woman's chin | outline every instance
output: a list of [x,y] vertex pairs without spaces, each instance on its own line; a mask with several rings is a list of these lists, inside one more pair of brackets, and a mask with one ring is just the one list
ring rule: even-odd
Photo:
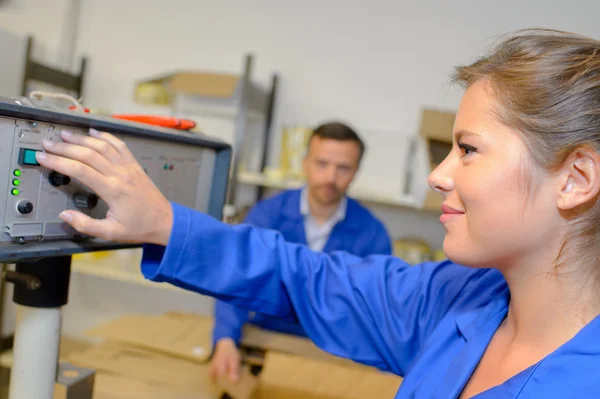
[[468,245],[465,245],[464,240],[461,240],[461,242],[457,242],[446,235],[443,245],[443,250],[446,256],[451,262],[462,265],[472,267],[482,267],[482,261],[481,257],[476,255],[476,251],[470,250]]

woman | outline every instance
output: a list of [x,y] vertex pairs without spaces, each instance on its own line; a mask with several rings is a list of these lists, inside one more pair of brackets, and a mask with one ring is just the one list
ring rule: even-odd
[[60,216],[79,231],[111,240],[146,242],[142,270],[147,278],[170,283],[269,314],[297,318],[310,336],[323,350],[405,376],[397,398],[513,398],[600,397],[600,303],[598,281],[600,274],[600,41],[565,33],[545,31],[525,31],[501,43],[490,56],[457,70],[456,80],[466,87],[455,121],[453,150],[431,175],[428,183],[445,197],[441,219],[447,232],[443,248],[451,261],[412,267],[393,257],[375,256],[361,259],[345,253],[317,254],[300,245],[286,244],[278,233],[245,226],[230,227],[201,214],[167,202],[147,178],[122,142],[107,134],[92,131],[92,137],[64,135],[65,143],[48,144],[38,159],[42,165],[77,178],[97,192],[111,207],[106,219],[98,222],[70,210]]

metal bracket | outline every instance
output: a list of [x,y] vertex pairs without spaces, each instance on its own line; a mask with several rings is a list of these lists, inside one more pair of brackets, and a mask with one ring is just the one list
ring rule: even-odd
[[59,364],[57,379],[54,389],[53,399],[92,399],[95,379],[95,370],[75,366],[69,363],[64,362]]
[[40,288],[42,284],[41,280],[38,277],[31,275],[10,270],[6,270],[4,274],[4,279],[8,282],[10,282],[16,285],[21,285],[27,289],[32,291],[36,290]]

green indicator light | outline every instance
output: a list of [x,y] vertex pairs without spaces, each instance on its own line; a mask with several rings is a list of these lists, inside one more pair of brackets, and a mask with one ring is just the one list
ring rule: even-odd
[[164,166],[164,170],[167,170],[168,168],[168,164],[165,164]]
[[16,179],[12,179],[14,180],[12,182],[14,186],[20,186],[20,180]]
[[17,177],[21,175],[21,171],[19,169],[15,169],[13,172],[14,176],[18,176]]
[[15,196],[19,194],[19,190],[17,188],[13,188],[11,191],[11,194]]

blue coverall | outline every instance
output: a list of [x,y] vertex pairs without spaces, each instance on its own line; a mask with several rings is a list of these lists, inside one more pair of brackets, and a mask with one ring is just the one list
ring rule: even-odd
[[[343,251],[362,257],[374,254],[391,255],[391,242],[384,225],[359,203],[348,197],[345,218],[335,225],[323,250],[324,252]],[[280,231],[286,241],[307,245],[304,224],[304,217],[300,212],[301,190],[289,190],[262,201],[252,208],[244,221],[254,226]],[[215,307],[215,326],[213,332],[213,343],[225,337],[232,338],[238,345],[241,337],[243,325],[249,321],[253,324],[269,330],[301,336],[306,336],[302,327],[296,321],[284,320],[260,313],[255,313],[251,319],[247,309],[242,309],[223,301],[217,301]]]
[[[174,225],[168,246],[145,245],[141,271],[150,280],[170,283],[185,289],[212,296],[247,309],[299,321],[310,338],[325,351],[405,376],[396,398],[457,398],[467,383],[495,332],[507,314],[510,295],[505,280],[497,270],[467,268],[448,261],[411,266],[396,257],[376,255],[362,258],[343,252],[329,254],[313,252],[305,246],[286,242],[280,233],[247,225],[229,226],[201,213],[173,204]],[[497,386],[477,395],[477,399],[507,398],[536,399],[565,398],[600,398],[600,315],[570,340],[542,360]]]

